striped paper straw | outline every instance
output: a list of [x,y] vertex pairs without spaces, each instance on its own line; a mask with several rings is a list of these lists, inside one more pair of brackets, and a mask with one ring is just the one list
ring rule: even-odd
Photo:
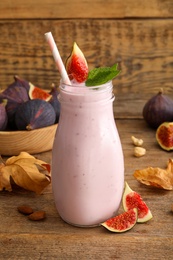
[[60,73],[63,83],[70,85],[71,85],[71,83],[67,74],[66,70],[59,53],[58,49],[56,45],[53,37],[51,32],[47,32],[49,33],[45,33],[45,37],[49,45],[57,67]]

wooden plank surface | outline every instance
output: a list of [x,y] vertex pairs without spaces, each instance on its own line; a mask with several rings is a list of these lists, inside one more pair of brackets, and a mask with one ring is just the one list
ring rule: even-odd
[[[83,19],[81,20],[38,20],[0,21],[0,30],[2,37],[0,37],[0,87],[4,88],[13,81],[13,75],[17,74],[22,77],[43,88],[49,88],[53,81],[58,87],[60,77],[50,50],[44,38],[44,33],[48,31],[52,31],[56,42],[64,62],[70,53],[74,40],[78,43],[85,55],[90,69],[100,66],[110,66],[118,62],[121,73],[114,81],[114,90],[117,98],[116,101],[119,108],[119,112],[118,117],[141,117],[141,113],[143,106],[147,99],[158,92],[160,88],[164,89],[165,93],[173,97],[173,75],[172,71],[173,65],[173,52],[172,48],[173,36],[173,20],[166,20],[162,19],[156,20],[149,19],[144,21],[132,19],[133,20],[91,20]],[[138,103],[138,110],[135,109],[134,102]]]
[[[147,259],[157,260],[162,258],[171,260],[173,256],[173,213],[171,213],[171,206],[173,203],[173,191],[167,191],[150,188],[138,183],[133,176],[134,170],[144,168],[149,166],[165,168],[168,160],[172,155],[172,153],[166,152],[161,149],[156,142],[155,137],[155,131],[148,128],[143,120],[116,120],[117,126],[119,131],[124,153],[125,163],[125,179],[133,189],[140,193],[152,211],[153,219],[144,224],[137,224],[134,228],[127,232],[122,234],[114,234],[109,232],[102,227],[90,228],[79,228],[71,226],[62,221],[55,208],[51,187],[47,187],[45,191],[42,195],[36,195],[33,193],[17,189],[11,193],[7,192],[0,192],[0,259],[72,259]],[[28,203],[35,209],[42,209],[46,211],[47,217],[44,221],[38,222],[31,222],[24,216],[17,212],[17,206]],[[131,142],[131,135],[135,135],[136,137],[143,138],[144,142],[143,146],[148,150],[144,157],[138,158],[134,157],[133,152],[134,147]],[[51,152],[35,155],[39,158],[49,162],[51,161]],[[122,206],[119,211],[122,212]]]
[[30,0],[26,1],[20,0],[1,0],[0,5],[0,18],[7,19],[27,19],[44,18],[48,19],[77,18],[117,18],[140,17],[173,17],[173,4],[172,0],[123,0],[125,1],[113,0],[106,1],[100,0],[75,0],[71,1],[63,0],[36,0],[38,1]]
[[[52,192],[51,184],[42,195],[38,195],[18,189],[10,193],[0,191],[0,259],[16,259],[20,260],[29,259],[73,259],[105,259],[147,259],[157,260],[163,258],[168,260],[173,258],[173,215],[170,208],[173,203],[173,191],[166,191],[148,188],[140,184],[133,178],[134,169],[140,169],[150,166],[164,168],[172,153],[163,151],[156,142],[154,130],[150,129],[142,119],[142,109],[146,101],[162,87],[165,93],[173,98],[173,52],[172,48],[173,36],[173,0],[118,0],[110,1],[94,0],[76,0],[70,1],[64,0],[30,0],[26,1],[20,0],[1,0],[0,7],[0,88],[4,88],[13,81],[13,76],[17,74],[21,77],[47,90],[53,81],[58,86],[60,77],[48,46],[44,38],[44,32],[52,31],[64,62],[69,54],[75,40],[86,56],[90,68],[101,66],[110,66],[117,62],[122,72],[113,82],[115,95],[114,112],[123,147],[125,162],[125,179],[133,189],[140,193],[149,206],[153,214],[153,219],[147,223],[136,225],[131,231],[121,234],[113,234],[106,231],[103,227],[89,228],[77,228],[69,225],[62,221],[55,208]],[[29,204],[35,209],[44,209],[48,215],[44,222],[32,222],[17,212],[17,206],[22,204]],[[134,157],[131,135],[144,139],[144,146],[147,150],[147,154],[141,158]],[[35,155],[41,159],[51,163],[51,152]]]

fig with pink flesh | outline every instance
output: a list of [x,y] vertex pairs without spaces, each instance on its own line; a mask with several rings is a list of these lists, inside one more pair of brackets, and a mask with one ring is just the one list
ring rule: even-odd
[[137,222],[138,222],[142,223],[147,221],[151,219],[152,217],[151,211],[150,210],[144,201],[143,202],[141,195],[136,192],[132,190],[126,182],[125,185],[125,190],[123,194],[123,198],[122,198],[124,210],[127,211],[134,208],[137,208],[138,212],[138,217]]
[[136,224],[138,216],[138,213],[136,208],[135,208],[128,210],[129,211],[123,213],[119,215],[109,219],[100,225],[102,225],[103,226],[110,231],[115,232],[121,233],[129,230]]
[[84,82],[87,79],[88,75],[88,65],[84,55],[76,43],[74,41],[73,48],[73,49],[70,56],[68,58],[66,62],[66,68],[68,75],[71,80],[75,80],[80,83]]
[[20,105],[16,111],[15,116],[15,122],[18,129],[19,130],[30,130],[44,127],[52,125],[55,123],[55,119],[56,117],[55,112],[52,106],[47,102],[43,100],[39,99],[34,99],[26,102]]
[[161,148],[167,151],[169,151],[173,150],[173,122],[167,122],[163,123],[157,128],[156,133],[156,139]]
[[34,99],[39,99],[47,101],[49,101],[51,98],[52,97],[51,94],[40,88],[35,86],[30,82],[29,85],[29,96],[31,100]]

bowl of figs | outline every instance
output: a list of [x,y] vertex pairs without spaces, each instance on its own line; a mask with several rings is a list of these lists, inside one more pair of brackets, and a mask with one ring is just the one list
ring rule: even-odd
[[6,156],[10,156],[17,155],[23,151],[27,152],[31,154],[35,154],[44,152],[48,151],[52,149],[55,133],[57,128],[60,114],[60,103],[58,99],[59,92],[53,83],[50,90],[45,90],[32,84],[32,83],[17,76],[14,76],[14,81],[4,89],[0,91],[0,155]]

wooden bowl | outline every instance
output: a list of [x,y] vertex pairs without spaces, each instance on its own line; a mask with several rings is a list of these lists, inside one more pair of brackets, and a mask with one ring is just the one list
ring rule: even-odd
[[54,138],[57,127],[57,124],[55,124],[50,126],[42,128],[29,131],[0,131],[0,155],[8,156],[19,155],[19,153],[23,151],[27,152],[31,154],[35,154],[51,150],[53,145]]

